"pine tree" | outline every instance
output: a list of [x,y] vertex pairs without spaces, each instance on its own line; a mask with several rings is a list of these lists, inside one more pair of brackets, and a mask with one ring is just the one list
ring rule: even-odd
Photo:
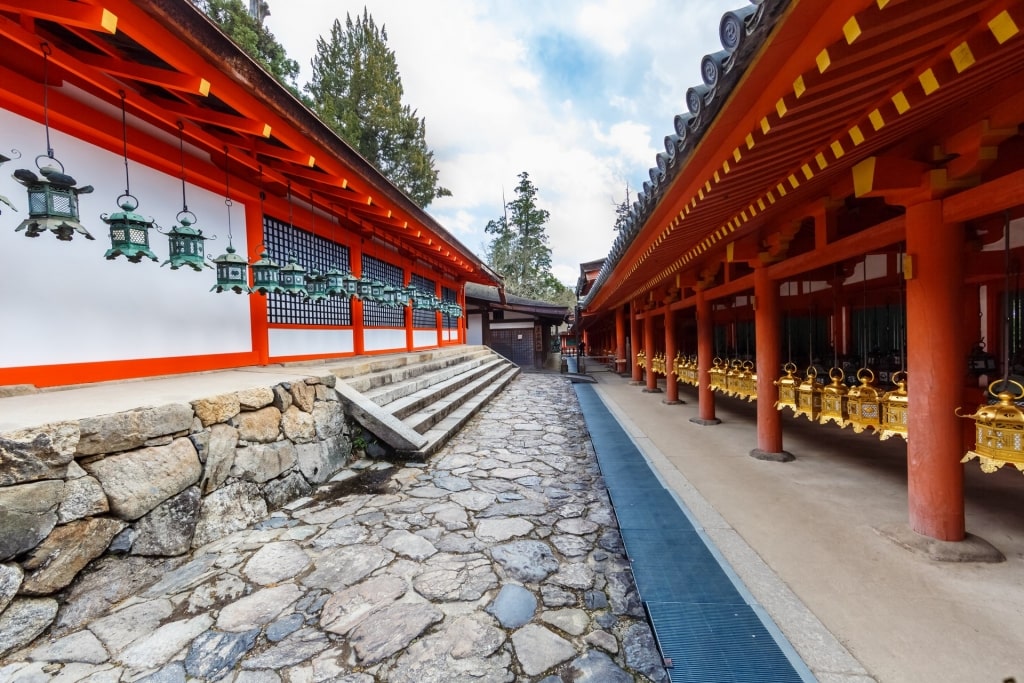
[[520,180],[515,190],[516,197],[505,204],[506,214],[499,218],[489,221],[485,228],[486,233],[495,235],[487,249],[488,264],[504,278],[506,288],[510,293],[527,298],[560,303],[574,300],[572,290],[557,280],[550,271],[551,265],[551,255],[546,228],[550,215],[547,210],[539,208],[537,204],[537,189],[525,171],[518,175]]
[[425,120],[417,116],[417,111],[402,103],[403,89],[394,52],[387,45],[387,28],[377,26],[365,7],[363,15],[353,20],[347,13],[344,27],[335,19],[328,36],[317,39],[316,54],[312,61],[313,77],[305,89],[312,101],[312,108],[328,126],[332,128],[385,176],[420,206],[427,206],[435,197],[450,196],[450,191],[439,185],[432,151],[427,147],[425,139]]

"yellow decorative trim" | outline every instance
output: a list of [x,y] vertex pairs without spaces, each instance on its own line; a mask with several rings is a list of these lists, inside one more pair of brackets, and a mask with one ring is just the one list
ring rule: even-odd
[[718,171],[717,170],[713,172],[713,177],[716,184],[720,182],[720,176]]
[[806,90],[806,87],[802,75],[793,82],[794,96],[798,99],[803,95]]
[[939,89],[940,85],[933,71],[929,68],[918,77],[925,95],[929,95]]
[[898,91],[891,99],[899,114],[903,114],[911,108],[911,106],[906,96],[903,91]]
[[757,201],[758,206],[761,211],[765,211],[766,210],[766,206],[763,198],[759,198]]
[[1008,11],[1005,10],[988,22],[990,30],[999,44],[1003,44],[1018,33],[1019,29]]
[[829,67],[831,63],[827,49],[823,49],[816,58],[816,62],[819,72],[820,73],[824,73]]
[[843,25],[843,32],[848,44],[854,43],[861,34],[862,32],[855,16],[853,16]]
[[777,189],[780,196],[781,197],[782,197],[786,196],[787,192],[784,185],[782,183],[778,183],[776,190]]
[[799,186],[799,181],[795,174],[791,174],[788,178],[788,180],[792,188],[795,189]]
[[703,200],[704,198],[704,192],[703,188],[699,188],[701,189],[698,189],[698,196],[700,200]]
[[827,159],[823,153],[818,153],[815,157],[815,162],[817,163],[819,170],[824,170],[828,165]]
[[876,162],[876,157],[868,157],[854,166],[852,170],[854,185],[855,196],[860,197],[864,196],[872,190],[873,186],[874,174]]
[[776,110],[780,118],[783,118],[786,114],[788,110],[785,103],[784,98],[779,98],[776,104]]
[[103,8],[101,14],[100,27],[108,33],[112,34],[116,33],[118,17],[107,9]]
[[805,164],[801,167],[801,171],[802,171],[806,180],[812,179],[814,174],[809,164]]
[[879,109],[874,109],[869,115],[869,119],[871,122],[873,127],[876,131],[881,129],[885,124],[884,118]]
[[751,149],[755,146],[755,142],[752,134],[748,133],[745,140],[746,144],[748,150]]
[[840,158],[845,154],[845,150],[838,140],[831,143],[830,147],[832,152],[836,159]]
[[975,62],[975,59],[968,43],[965,41],[952,50],[950,56],[958,73],[961,73],[972,66]]
[[771,129],[771,127],[767,117],[763,117],[760,122],[760,126],[762,130],[763,134],[767,134]]
[[879,8],[880,9],[884,9],[887,5],[889,2],[889,0],[877,0],[877,4]]
[[749,212],[750,210],[751,217],[753,217],[757,215],[757,210],[754,204],[751,204],[748,208]]
[[[204,97],[208,97],[211,87],[211,83],[204,78],[200,78],[200,81],[198,90],[198,94]],[[262,137],[269,137],[269,125],[265,125],[265,132],[266,134]]]
[[722,169],[725,175],[726,174],[730,173],[731,169],[730,165],[727,159],[723,162]]
[[774,204],[776,201],[775,197],[772,191],[770,190],[766,193],[766,197],[768,198],[770,204]]
[[748,221],[748,217],[746,211],[747,210],[741,210],[740,217],[744,223]]
[[859,127],[860,126],[855,125],[850,129],[849,134],[851,139],[855,145],[859,145],[864,142],[865,138]]
[[711,191],[711,185],[710,180],[709,180],[705,182],[705,191],[708,193],[712,192]]
[[733,155],[734,161],[738,163],[741,160],[742,156],[739,148],[738,147],[734,149]]

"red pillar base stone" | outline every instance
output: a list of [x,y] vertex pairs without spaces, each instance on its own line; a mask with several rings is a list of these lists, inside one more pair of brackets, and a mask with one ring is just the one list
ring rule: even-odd
[[697,417],[693,417],[689,418],[689,422],[703,426],[712,426],[716,425],[721,424],[721,420],[717,418],[706,419]]
[[666,405],[680,405],[685,404],[685,401],[681,400],[664,400],[663,398],[662,403]]
[[943,541],[916,533],[907,525],[890,525],[873,529],[881,536],[914,553],[939,562],[971,562],[996,563],[1006,561],[1003,553],[982,538],[967,533],[962,541]]
[[755,459],[776,462],[787,462],[795,460],[795,456],[786,451],[772,452],[765,451],[756,447],[750,451],[749,455]]
[[660,388],[655,387],[657,388],[648,388],[642,389],[643,393],[661,393],[664,391]]

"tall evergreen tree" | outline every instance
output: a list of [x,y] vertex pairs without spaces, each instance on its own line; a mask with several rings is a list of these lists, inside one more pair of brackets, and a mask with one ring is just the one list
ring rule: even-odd
[[344,27],[335,19],[328,37],[321,36],[317,41],[316,54],[312,60],[313,76],[305,90],[312,99],[312,107],[319,117],[420,206],[427,206],[434,198],[451,195],[450,191],[439,185],[432,151],[427,147],[425,139],[425,120],[417,116],[417,111],[402,103],[403,89],[394,52],[387,45],[387,33],[384,25],[378,28],[366,8],[354,21],[347,13]]
[[613,230],[617,233],[622,232],[628,224],[631,207],[629,186],[626,184],[625,199],[620,203],[616,205],[616,218]]
[[285,48],[278,42],[273,34],[263,26],[263,19],[270,13],[266,2],[260,2],[258,16],[252,16],[241,0],[193,0],[197,6],[213,20],[238,45],[263,66],[283,84],[299,96],[296,81],[299,71],[299,65],[295,60],[288,58]]
[[489,222],[485,227],[485,232],[494,236],[487,249],[488,264],[504,278],[506,289],[513,294],[528,298],[561,303],[574,300],[572,290],[557,280],[550,271],[551,265],[551,251],[548,245],[546,226],[550,216],[549,212],[537,205],[538,190],[525,171],[519,174],[519,183],[515,189],[516,197],[505,204],[505,215]]

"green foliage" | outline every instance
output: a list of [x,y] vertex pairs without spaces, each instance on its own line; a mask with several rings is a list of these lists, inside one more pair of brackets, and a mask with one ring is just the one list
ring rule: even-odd
[[628,183],[626,186],[625,199],[620,203],[616,205],[616,218],[614,226],[614,231],[618,233],[625,229],[628,224],[629,218],[629,213],[631,209],[630,193]]
[[299,73],[299,65],[295,60],[288,58],[285,48],[276,39],[273,34],[262,25],[262,17],[269,14],[266,3],[261,3],[261,18],[251,16],[241,0],[195,0],[196,4],[237,44],[247,53],[267,69],[270,73],[295,94],[299,95],[296,84],[296,79]]
[[547,243],[546,225],[550,215],[547,210],[539,208],[536,202],[538,191],[525,171],[518,175],[520,181],[515,190],[516,197],[505,205],[506,213],[500,218],[489,221],[485,228],[486,233],[494,236],[487,248],[488,264],[504,278],[506,288],[510,293],[527,298],[555,303],[570,302],[565,304],[571,307],[576,303],[572,290],[557,280],[551,273],[551,251]]
[[394,52],[387,47],[386,27],[378,28],[365,7],[363,15],[354,20],[347,13],[344,27],[335,19],[328,37],[321,36],[317,41],[312,80],[305,88],[313,109],[328,126],[332,128],[383,174],[420,206],[427,206],[435,197],[450,196],[450,191],[440,186],[433,156],[425,142],[425,120],[417,116],[417,111],[402,103],[403,90]]

